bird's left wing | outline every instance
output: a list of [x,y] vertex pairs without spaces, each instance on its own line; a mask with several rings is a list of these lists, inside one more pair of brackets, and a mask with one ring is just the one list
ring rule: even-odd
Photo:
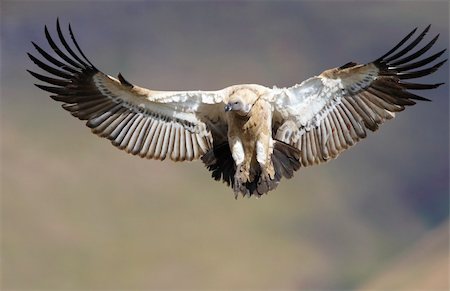
[[30,71],[31,74],[39,80],[50,84],[50,86],[37,84],[38,87],[53,94],[52,98],[63,103],[62,107],[76,117],[82,120],[87,120],[86,125],[92,129],[93,133],[109,139],[115,146],[132,154],[143,157],[162,160],[169,156],[174,161],[192,160],[198,158],[211,148],[212,140],[211,129],[209,125],[220,119],[223,106],[219,106],[225,97],[228,90],[212,91],[181,91],[177,92],[155,91],[136,86],[128,82],[119,74],[118,79],[105,74],[97,69],[84,55],[80,49],[73,35],[70,25],[69,30],[74,47],[68,44],[57,21],[57,32],[61,45],[57,46],[45,26],[45,33],[47,40],[53,51],[53,56],[34,43],[34,47],[47,62],[42,61],[32,55],[28,54],[32,61],[39,67],[52,76],[46,76]]
[[402,111],[406,106],[415,104],[415,100],[429,100],[408,91],[437,88],[440,84],[423,84],[407,82],[403,80],[421,77],[432,73],[438,69],[446,60],[425,68],[423,67],[437,59],[443,54],[444,50],[420,60],[418,58],[432,47],[438,37],[433,38],[430,42],[420,49],[407,55],[423,38],[428,31],[428,26],[416,39],[405,45],[414,33],[416,29],[409,34],[390,51],[375,61],[364,65],[349,63],[341,67],[325,71],[321,74],[289,88],[273,88],[274,120],[279,125],[275,129],[276,138],[300,149],[301,153],[301,162],[303,166],[314,165],[336,157],[343,151],[366,136],[366,129],[373,131],[377,130],[379,125],[395,116],[395,112]]

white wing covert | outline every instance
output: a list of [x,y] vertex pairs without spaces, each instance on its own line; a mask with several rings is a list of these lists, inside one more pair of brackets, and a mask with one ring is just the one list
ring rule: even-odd
[[387,53],[372,63],[361,65],[352,62],[338,68],[328,70],[299,84],[289,88],[273,88],[274,119],[280,126],[275,129],[277,139],[297,147],[301,152],[301,162],[304,167],[320,163],[336,157],[343,151],[366,136],[366,129],[373,131],[377,130],[380,124],[394,117],[396,112],[404,110],[405,106],[414,105],[414,100],[430,101],[406,90],[434,89],[442,84],[428,84],[410,83],[402,80],[421,77],[432,73],[438,69],[446,60],[424,69],[423,67],[440,57],[446,50],[443,50],[426,58],[416,61],[419,57],[431,48],[437,39],[438,35],[422,48],[406,56],[423,38],[431,26],[428,26],[416,39],[396,53],[411,37],[415,33],[416,29],[411,32]]
[[71,38],[77,50],[78,54],[74,52],[65,39],[57,21],[57,31],[61,44],[65,48],[66,54],[55,43],[45,26],[45,32],[48,43],[60,60],[52,56],[33,42],[34,47],[51,65],[45,63],[28,53],[34,64],[54,76],[50,77],[28,71],[36,78],[53,86],[35,85],[40,88],[54,94],[52,98],[63,103],[62,107],[81,120],[87,120],[86,124],[97,135],[108,138],[115,146],[132,154],[143,157],[164,160],[167,156],[176,161],[191,160],[199,158],[211,148],[212,137],[206,123],[222,118],[218,115],[222,110],[217,110],[225,95],[226,90],[218,91],[182,91],[176,92],[154,91],[136,86],[125,80],[120,73],[117,79],[100,72],[84,55],[80,49],[73,35],[70,25],[69,30]]

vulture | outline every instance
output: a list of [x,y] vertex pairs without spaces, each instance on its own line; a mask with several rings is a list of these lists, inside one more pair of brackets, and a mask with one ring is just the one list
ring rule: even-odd
[[51,50],[45,50],[32,41],[40,58],[28,53],[29,59],[46,73],[42,74],[27,70],[31,75],[45,84],[35,84],[39,88],[51,93],[51,98],[62,103],[62,107],[72,115],[85,122],[94,134],[109,139],[114,146],[129,153],[143,158],[160,160],[189,161],[201,159],[215,180],[222,181],[232,188],[235,196],[259,196],[275,189],[283,177],[289,179],[299,168],[320,164],[335,158],[342,152],[366,137],[368,130],[375,131],[386,121],[394,118],[396,113],[420,101],[431,101],[411,91],[437,88],[444,83],[425,84],[407,80],[425,76],[434,72],[445,63],[447,59],[439,61],[445,50],[422,57],[435,43],[439,34],[423,45],[419,45],[429,30],[429,26],[416,36],[417,27],[384,55],[367,64],[347,63],[340,67],[329,69],[296,85],[284,88],[268,87],[256,84],[239,84],[215,91],[161,91],[140,87],[128,81],[119,73],[116,78],[100,71],[85,55],[76,41],[69,23],[66,37],[57,19],[56,26],[58,45],[45,26],[45,36]]

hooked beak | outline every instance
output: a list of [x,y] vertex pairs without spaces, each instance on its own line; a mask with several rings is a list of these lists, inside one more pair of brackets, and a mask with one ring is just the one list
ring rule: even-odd
[[225,105],[224,110],[226,112],[233,110],[232,109],[232,105],[229,103]]

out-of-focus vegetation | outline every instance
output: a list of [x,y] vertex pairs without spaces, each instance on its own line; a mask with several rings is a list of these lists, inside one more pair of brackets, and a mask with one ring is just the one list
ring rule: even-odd
[[[424,94],[434,101],[410,108],[335,161],[319,167],[301,169],[292,180],[282,182],[276,191],[260,199],[234,199],[231,190],[213,180],[200,162],[184,163],[149,161],[127,155],[95,136],[80,122],[65,112],[43,92],[31,85],[34,81],[24,69],[36,69],[24,53],[32,50],[31,39],[44,47],[43,25],[48,24],[51,31],[58,15],[62,23],[70,21],[86,54],[100,68],[111,75],[121,71],[131,82],[157,89],[215,89],[238,83],[259,83],[269,86],[289,86],[327,69],[351,61],[366,62],[380,56],[414,27],[432,24],[432,34],[442,33],[437,49],[448,47],[448,3],[442,2],[317,2],[180,3],[104,2],[23,2],[3,1],[1,9],[2,39],[1,82],[1,222],[2,290],[117,289],[313,289],[448,290],[448,206],[449,164],[448,85]],[[423,82],[448,82],[448,64]]]

